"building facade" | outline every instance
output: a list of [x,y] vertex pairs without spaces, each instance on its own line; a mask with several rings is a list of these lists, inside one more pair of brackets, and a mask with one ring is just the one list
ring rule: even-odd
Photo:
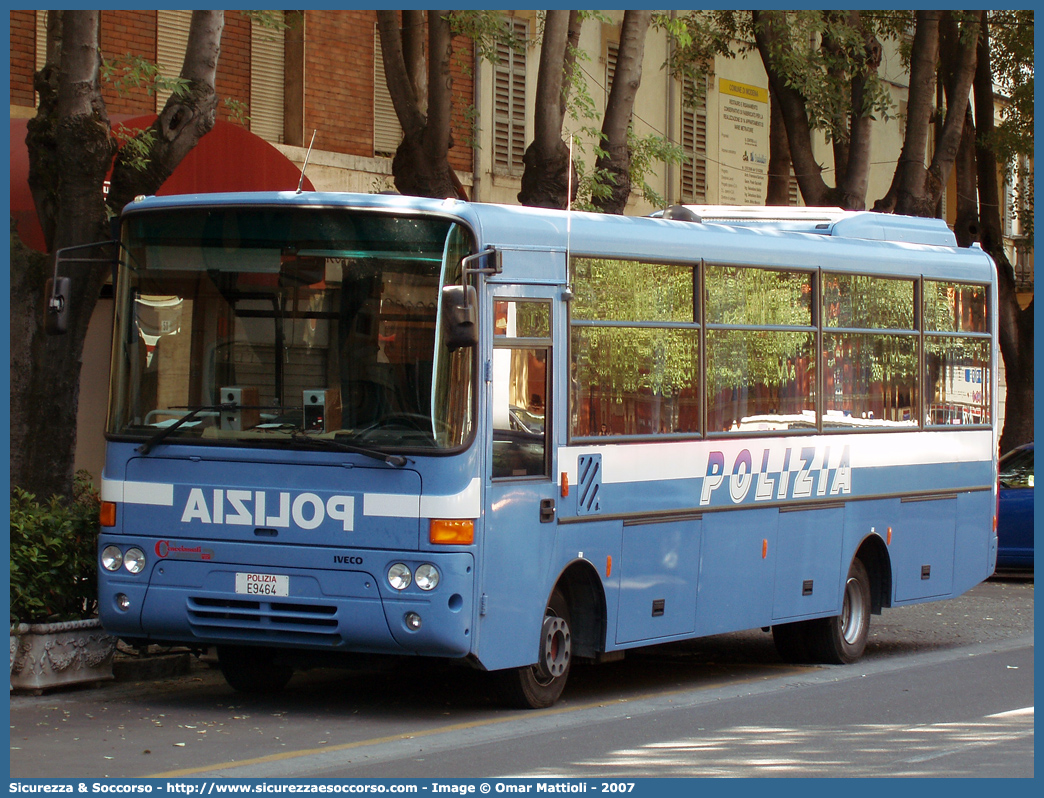
[[[393,189],[391,163],[402,135],[385,82],[375,10],[320,10],[256,14],[227,10],[218,67],[219,118],[243,125],[301,166],[315,134],[306,174],[317,190],[371,192]],[[770,108],[767,76],[756,53],[715,59],[696,107],[685,104],[685,86],[664,68],[671,44],[664,31],[649,30],[633,123],[636,136],[660,136],[682,147],[684,162],[658,165],[645,179],[666,204],[764,204],[767,182]],[[504,23],[529,44],[519,51],[500,46],[495,62],[478,57],[470,41],[457,37],[452,66],[454,112],[450,163],[472,201],[517,204],[524,152],[532,138],[540,43],[538,11],[504,11]],[[102,57],[116,66],[137,58],[157,65],[165,77],[178,75],[188,36],[191,11],[161,10],[102,11],[100,47]],[[565,133],[578,141],[577,157],[593,165],[593,142],[583,129],[600,127],[619,43],[623,11],[608,11],[583,23],[578,64],[597,119],[566,117]],[[10,11],[10,104],[12,120],[35,115],[34,72],[45,64],[47,11]],[[887,192],[902,144],[902,121],[908,90],[908,75],[895,48],[886,48],[880,72],[896,110],[893,118],[875,123],[867,205]],[[141,115],[162,109],[169,92],[137,86],[121,89],[110,79],[103,91],[109,115]],[[1005,227],[1022,289],[1032,297],[1032,253],[1023,245],[1018,224],[1006,207]],[[83,388],[84,413],[95,415],[104,407],[105,386]],[[108,317],[97,320],[98,335],[87,355],[106,362]],[[821,137],[815,149],[830,184],[832,149]],[[645,214],[657,207],[633,190],[627,213]],[[943,215],[951,220],[956,212],[953,188],[944,194]],[[94,448],[81,465],[100,472],[99,448]],[[98,436],[99,422],[86,420],[82,440]],[[801,202],[792,179],[791,204]],[[98,314],[112,313],[102,302]]]

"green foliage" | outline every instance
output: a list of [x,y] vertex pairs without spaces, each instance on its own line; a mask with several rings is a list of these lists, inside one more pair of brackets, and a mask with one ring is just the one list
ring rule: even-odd
[[501,12],[490,10],[456,10],[449,15],[450,30],[454,36],[464,36],[474,44],[476,54],[480,59],[493,63],[499,63],[501,49],[506,48],[519,53],[523,52],[528,43],[525,39],[517,36],[512,26],[506,23],[505,18]]
[[[888,119],[893,109],[888,89],[875,70],[866,70],[864,41],[867,36],[889,37],[890,29],[872,24],[875,20],[860,18],[861,24],[853,25],[848,13],[813,11],[786,12],[787,36],[780,41],[777,51],[772,56],[787,86],[796,90],[804,97],[809,124],[813,129],[824,131],[829,140],[846,141],[849,135],[848,124],[849,114],[864,117]],[[851,108],[851,85],[854,78],[865,73],[864,107],[856,109]]]
[[300,25],[303,17],[295,14],[291,14],[289,23],[287,19],[287,12],[271,10],[246,10],[239,12],[245,17],[268,31],[271,38],[275,39],[285,31]]
[[176,97],[185,96],[189,90],[189,82],[181,77],[171,78],[163,76],[158,66],[141,56],[128,53],[113,59],[103,59],[100,72],[102,79],[111,84],[119,96],[126,96],[132,89],[143,88],[151,97],[158,90],[166,90]]
[[629,147],[631,152],[630,177],[633,185],[638,187],[644,199],[655,207],[666,208],[667,200],[651,187],[645,178],[653,172],[656,164],[681,163],[685,160],[685,152],[681,146],[670,141],[666,137],[649,134],[643,137],[635,136],[632,126],[628,131]]
[[97,607],[96,576],[99,497],[93,492],[88,473],[81,471],[76,475],[74,499],[56,496],[45,502],[38,501],[34,495],[15,487],[11,496],[10,591],[10,614],[12,622],[57,622],[93,617]]
[[118,123],[112,127],[112,135],[117,140],[121,154],[129,166],[138,171],[144,171],[149,162],[151,150],[155,143],[155,131],[149,129],[131,128]]
[[248,123],[251,117],[246,112],[247,108],[246,104],[238,100],[231,98],[224,98],[223,103],[227,110],[232,121],[245,127]]
[[997,161],[1005,166],[1005,178],[1014,188],[1015,209],[1024,231],[1032,246],[1034,207],[1034,186],[1032,161],[1034,149],[1034,30],[1032,10],[999,10],[988,12],[991,66],[994,80],[1007,100],[1002,109],[1002,118],[988,144],[997,155]]
[[684,88],[684,103],[695,108],[706,95],[706,77],[713,69],[715,57],[730,59],[753,49],[753,33],[750,12],[736,11],[691,11],[679,16],[673,16],[663,13],[654,14],[653,26],[667,34],[672,44],[666,64],[669,73],[681,80]]

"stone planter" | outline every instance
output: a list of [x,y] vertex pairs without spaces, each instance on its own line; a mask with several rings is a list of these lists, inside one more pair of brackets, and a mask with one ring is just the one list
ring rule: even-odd
[[37,694],[59,687],[113,679],[112,661],[118,639],[104,632],[98,618],[60,623],[38,624],[19,624],[11,628],[11,691],[31,691]]

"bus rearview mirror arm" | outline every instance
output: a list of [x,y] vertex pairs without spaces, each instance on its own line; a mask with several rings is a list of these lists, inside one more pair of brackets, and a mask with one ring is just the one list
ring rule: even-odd
[[[489,275],[500,274],[503,268],[501,251],[492,246],[487,246],[483,251],[464,257],[461,262],[462,282],[466,285],[468,276],[472,274],[484,274]],[[486,266],[472,266],[472,263],[486,261]]]
[[[464,257],[461,262],[461,285],[446,285],[442,291],[443,316],[445,320],[445,342],[450,351],[477,346],[478,340],[477,293],[474,286],[468,284],[468,276],[474,274],[499,274],[502,270],[501,252],[494,247],[490,246],[480,252]],[[484,260],[486,265],[480,265]]]
[[45,332],[50,335],[64,334],[68,328],[68,317],[71,300],[71,277],[59,277],[59,265],[65,263],[109,263],[113,268],[115,281],[116,256],[105,258],[80,257],[69,253],[114,245],[119,252],[119,240],[112,239],[58,249],[54,255],[54,269],[53,276],[47,280],[45,287],[46,304],[44,324]]

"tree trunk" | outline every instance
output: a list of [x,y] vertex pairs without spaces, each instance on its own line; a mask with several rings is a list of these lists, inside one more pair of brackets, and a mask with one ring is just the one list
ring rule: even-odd
[[421,10],[402,10],[402,48],[408,77],[415,95],[418,109],[423,113],[427,113],[428,101],[428,84],[427,61],[425,49],[425,12]]
[[778,98],[770,86],[769,156],[766,205],[775,206],[788,206],[790,202],[791,158],[789,144]]
[[980,240],[975,142],[976,131],[970,106],[965,113],[965,120],[961,144],[955,164],[955,173],[957,194],[954,232],[959,246],[968,247]]
[[146,135],[152,135],[153,143],[147,154],[144,169],[128,161],[125,151],[119,154],[113,168],[108,203],[115,214],[138,194],[155,194],[185,156],[214,125],[217,111],[216,75],[224,20],[223,11],[193,11],[184,63],[180,74],[188,83],[187,95],[172,95]]
[[904,213],[916,207],[925,194],[926,172],[925,166],[928,134],[933,107],[939,40],[939,23],[942,12],[935,10],[916,11],[916,26],[912,49],[906,125],[904,142],[889,191],[872,207],[875,211]]
[[940,50],[946,101],[946,114],[930,165],[927,170],[925,194],[917,215],[934,216],[961,146],[969,100],[977,63],[977,44],[980,33],[980,23],[970,20],[958,28],[953,12],[946,12],[940,24],[940,33],[945,35],[941,40],[946,45]]
[[596,195],[591,199],[596,208],[606,213],[623,214],[630,192],[631,186],[630,169],[631,155],[628,139],[635,100],[641,81],[646,34],[652,18],[651,10],[642,11],[628,10],[624,14],[616,66],[603,120],[601,146],[605,153],[596,159],[595,170],[600,181],[610,189],[608,195]]
[[[92,314],[110,269],[107,263],[63,262],[60,275],[71,278],[68,333],[56,337],[43,332],[44,283],[53,272],[53,260],[44,261],[12,238],[11,482],[43,498],[56,494],[71,496],[76,443],[78,398],[83,347]],[[29,122],[26,142],[30,161],[30,182],[49,251],[108,239],[110,235],[102,186],[116,151],[99,85],[98,11],[69,11],[49,14],[49,63],[35,76],[41,99],[36,117]],[[139,193],[154,193],[203,132],[182,133],[192,128],[192,118],[207,114],[187,107],[183,98],[169,102],[161,118],[163,132],[151,155],[163,168],[151,164],[144,174],[117,162],[113,175],[111,200],[115,207]],[[191,97],[209,96],[211,126],[214,112],[214,78],[222,12],[194,12],[184,75],[193,87]],[[88,250],[75,253],[79,257],[104,258],[105,252]],[[53,41],[60,36],[60,48]]]
[[822,168],[813,156],[811,131],[805,108],[805,99],[798,90],[788,85],[778,65],[778,55],[790,48],[787,32],[785,12],[773,11],[752,11],[755,42],[767,74],[771,92],[778,100],[790,148],[792,161],[799,188],[806,205],[819,206],[840,204],[837,194],[822,179]]
[[448,18],[450,11],[428,11],[427,16],[428,42],[428,59],[426,80],[427,104],[423,104],[424,81],[415,72],[417,66],[416,17],[404,17],[407,28],[400,30],[397,11],[378,11],[378,24],[388,89],[403,132],[403,138],[391,163],[396,189],[403,194],[436,198],[459,197],[462,192],[447,159],[452,142],[451,130],[452,86],[450,64],[452,41]]
[[36,117],[28,121],[26,143],[30,155],[28,182],[47,249],[52,249],[58,201],[58,184],[54,177],[60,173],[57,163],[56,110],[61,52],[63,11],[53,11],[47,15],[46,59],[44,67],[34,75],[34,87],[38,95],[39,107]]
[[[41,275],[39,258],[12,245],[11,303],[12,335],[18,324],[17,354],[12,350],[11,413],[12,483],[42,497],[72,494],[79,382],[83,345],[90,317],[109,269],[75,262],[63,266],[62,276],[70,277],[72,302],[68,308],[69,328],[64,336],[47,336],[43,329],[44,281],[52,274],[53,262],[49,260]],[[102,184],[113,158],[114,144],[100,91],[98,39],[99,11],[64,11],[61,20],[60,63],[49,64],[36,81],[45,88],[38,113],[27,134],[34,198],[43,197],[36,210],[50,236],[46,244],[54,249],[108,238]]]
[[858,54],[859,70],[851,77],[851,88],[849,120],[849,136],[843,172],[839,166],[837,182],[842,198],[842,207],[854,210],[865,210],[869,178],[871,147],[872,118],[864,107],[866,100],[866,87],[871,75],[879,70],[883,55],[883,49],[879,41],[865,31],[860,13],[852,10],[849,14],[849,23],[863,34],[862,50]]
[[[561,139],[566,105],[567,78],[572,59],[569,46],[572,31],[578,35],[579,23],[576,11],[549,10],[546,14],[540,59],[535,104],[535,126],[534,140],[527,148],[523,158],[524,168],[518,200],[524,205],[552,208],[566,208],[575,196],[576,186],[575,171],[569,157],[569,148]],[[572,182],[572,196],[568,191]]]
[[1006,388],[1005,421],[1000,440],[1000,453],[1005,452],[1034,439],[1034,325],[1033,302],[1024,310],[1018,306],[1014,270],[1004,251],[1000,199],[998,186],[999,172],[996,157],[988,145],[994,126],[995,109],[988,29],[984,14],[978,45],[978,56],[974,81],[974,95],[978,130],[976,156],[978,171],[979,213],[982,247],[996,262],[998,271],[999,343],[1005,366]]

